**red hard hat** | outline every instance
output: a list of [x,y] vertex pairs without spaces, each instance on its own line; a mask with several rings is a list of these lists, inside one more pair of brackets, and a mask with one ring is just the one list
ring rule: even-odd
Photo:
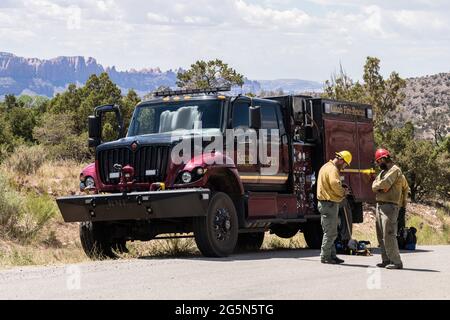
[[388,150],[384,149],[378,149],[375,154],[375,160],[377,161],[383,158],[391,157],[390,156],[390,152]]

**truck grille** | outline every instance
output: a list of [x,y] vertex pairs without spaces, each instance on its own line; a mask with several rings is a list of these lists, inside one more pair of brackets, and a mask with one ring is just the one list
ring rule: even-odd
[[[169,161],[170,153],[170,147],[166,146],[142,146],[134,152],[128,148],[122,148],[100,151],[98,155],[100,178],[103,183],[107,185],[118,183],[118,179],[110,179],[110,173],[115,172],[114,167],[115,164],[119,164],[123,166],[129,165],[133,167],[135,171],[135,179],[137,183],[146,183],[163,182],[166,177],[166,172]],[[150,170],[156,170],[156,175],[149,176],[145,173]]]

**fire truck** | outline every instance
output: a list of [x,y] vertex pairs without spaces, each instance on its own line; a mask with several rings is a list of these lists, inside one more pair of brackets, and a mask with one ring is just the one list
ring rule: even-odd
[[[363,223],[362,203],[375,201],[370,187],[373,178],[370,174],[374,144],[372,106],[296,95],[261,98],[227,95],[228,88],[212,88],[203,90],[170,90],[156,93],[153,98],[136,106],[126,134],[120,109],[117,105],[99,106],[89,118],[89,146],[95,149],[96,159],[90,170],[92,178],[87,189],[95,191],[85,195],[57,198],[57,204],[66,223],[79,222],[81,243],[87,255],[92,258],[114,257],[127,250],[126,245],[128,241],[147,241],[170,237],[194,237],[200,252],[206,257],[225,257],[239,251],[258,250],[262,245],[266,231],[286,239],[303,232],[308,247],[316,249],[320,248],[323,235],[316,201],[316,180],[321,166],[342,150],[351,151],[354,159],[350,168],[342,171],[341,179],[351,192],[340,215],[340,230],[343,235],[350,235],[352,223]],[[106,143],[102,136],[102,130],[107,118],[117,121],[118,140]],[[266,143],[270,161],[263,161],[250,150],[262,141]],[[182,143],[186,146],[197,146],[197,151],[189,154],[179,147]],[[221,141],[232,147],[225,150],[210,145]],[[174,154],[185,159],[175,161]]]

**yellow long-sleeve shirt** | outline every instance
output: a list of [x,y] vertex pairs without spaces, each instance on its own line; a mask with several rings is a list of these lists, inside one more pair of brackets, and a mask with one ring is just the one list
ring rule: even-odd
[[339,203],[343,201],[345,197],[345,190],[342,186],[339,170],[333,162],[334,161],[330,161],[323,166],[319,172],[318,181],[317,193],[317,197],[319,201],[330,201]]
[[393,165],[391,169],[382,171],[377,177],[372,186],[372,190],[376,193],[376,202],[382,202],[392,203],[398,206],[401,201],[402,193],[402,174],[401,170],[397,165]]
[[409,186],[406,178],[402,173],[401,183],[402,181],[402,193],[399,205],[402,208],[406,208],[407,204],[407,199],[409,191]]

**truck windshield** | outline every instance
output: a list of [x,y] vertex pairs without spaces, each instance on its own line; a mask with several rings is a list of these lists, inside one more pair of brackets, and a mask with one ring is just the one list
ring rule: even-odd
[[218,100],[206,100],[202,101],[187,101],[168,103],[145,105],[137,108],[133,117],[128,134],[128,136],[135,136],[149,134],[173,132],[178,130],[211,129],[219,129],[221,126],[221,119],[223,102]]

